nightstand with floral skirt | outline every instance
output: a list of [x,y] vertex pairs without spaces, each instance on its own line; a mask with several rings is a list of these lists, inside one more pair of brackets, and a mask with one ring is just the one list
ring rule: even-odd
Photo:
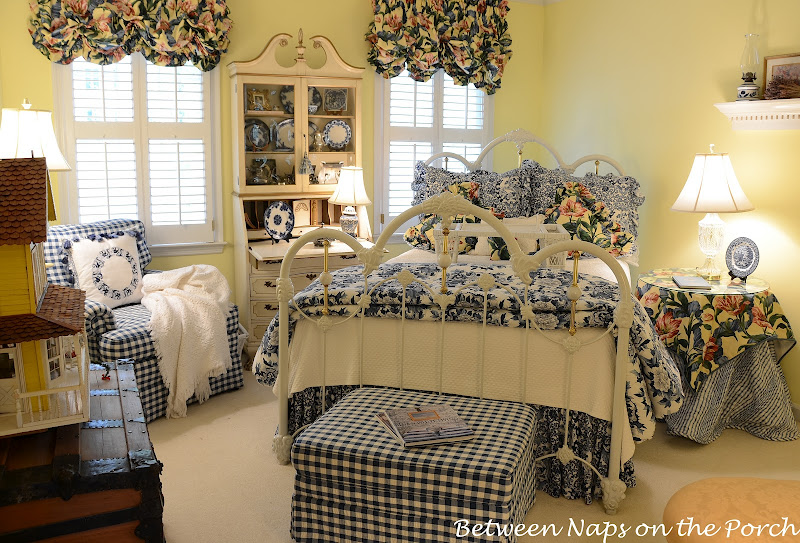
[[667,417],[668,432],[702,443],[711,443],[725,428],[739,428],[764,439],[779,441],[795,440],[800,436],[792,411],[788,388],[779,361],[796,343],[793,332],[776,296],[770,291],[768,282],[750,276],[746,283],[725,278],[720,281],[710,281],[711,289],[680,289],[672,279],[673,275],[697,275],[693,269],[665,268],[651,271],[639,276],[636,295],[653,321],[658,334],[682,369],[686,398],[680,412]]

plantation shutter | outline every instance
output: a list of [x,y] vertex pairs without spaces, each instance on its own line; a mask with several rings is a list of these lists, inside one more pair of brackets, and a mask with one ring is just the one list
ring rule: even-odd
[[144,221],[149,244],[193,243],[213,241],[211,198],[211,122],[208,77],[193,66],[163,67],[146,62],[140,55],[132,55],[115,64],[101,66],[79,59],[72,63],[72,94],[75,142],[74,157],[77,192],[78,221],[82,223],[118,217],[137,218]]
[[[383,175],[377,182],[383,181],[383,226],[411,206],[413,197],[412,183],[414,178],[414,165],[436,153],[447,151],[462,155],[471,160],[475,160],[488,139],[490,131],[485,113],[486,94],[470,85],[464,86],[456,85],[451,77],[439,71],[428,82],[417,82],[409,77],[396,77],[384,82],[384,162]],[[466,171],[466,167],[457,160],[449,160],[447,166],[450,171]]]

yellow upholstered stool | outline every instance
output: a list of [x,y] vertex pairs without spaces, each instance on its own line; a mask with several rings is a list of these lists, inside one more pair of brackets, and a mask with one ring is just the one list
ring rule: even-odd
[[800,481],[751,478],[710,478],[694,482],[682,488],[671,497],[665,508],[663,518],[665,527],[673,529],[666,539],[670,543],[713,543],[718,542],[779,543],[800,542]]

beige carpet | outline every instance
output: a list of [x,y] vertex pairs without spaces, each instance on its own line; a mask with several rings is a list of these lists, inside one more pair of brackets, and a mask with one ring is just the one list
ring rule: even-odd
[[[156,454],[164,465],[162,480],[165,499],[164,523],[167,543],[255,543],[290,542],[289,522],[293,472],[291,466],[279,466],[271,453],[271,439],[277,423],[277,401],[269,389],[258,384],[250,373],[245,373],[245,389],[214,397],[204,404],[189,406],[188,418],[153,421],[149,427]],[[661,425],[655,438],[638,447],[635,458],[638,485],[630,488],[617,516],[606,516],[599,502],[591,505],[538,494],[536,504],[526,516],[526,524],[552,524],[563,529],[559,537],[524,537],[519,541],[603,541],[603,537],[568,536],[571,518],[576,525],[609,522],[636,526],[641,523],[658,524],[667,501],[674,492],[689,482],[712,476],[749,476],[779,479],[800,479],[800,442],[778,443],[763,441],[738,430],[728,430],[714,443],[704,446],[679,438],[668,436]],[[622,540],[634,542],[663,541],[663,537],[637,537],[631,532]]]

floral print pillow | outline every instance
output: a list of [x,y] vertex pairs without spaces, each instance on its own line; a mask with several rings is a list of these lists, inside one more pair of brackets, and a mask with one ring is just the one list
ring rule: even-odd
[[[434,227],[441,221],[441,217],[434,215],[426,215],[420,223],[408,229],[404,235],[404,241],[413,247],[431,251],[435,251]],[[466,199],[475,205],[481,205],[478,197],[479,185],[474,182],[465,181],[448,185],[447,190]],[[459,238],[459,254],[464,254],[474,249],[478,239],[474,237]],[[479,223],[480,219],[472,215],[460,215],[453,217],[453,223]]]
[[[435,251],[436,247],[434,235],[434,227],[442,221],[439,216],[431,214],[426,217],[422,222],[408,229],[404,235],[404,241],[415,248],[431,251]],[[459,237],[459,245],[458,250],[459,254],[466,254],[473,250],[477,244],[477,237]],[[472,215],[466,215],[460,214],[453,217],[453,223],[481,223],[480,219]]]
[[554,203],[546,210],[544,223],[561,224],[570,234],[571,238],[589,242],[605,249],[616,258],[630,253],[634,244],[634,238],[631,234],[623,231],[621,224],[610,219],[610,211],[604,203],[596,198],[586,186],[578,182],[568,182],[557,189]]
[[620,224],[623,231],[631,235],[633,239],[632,247],[625,252],[622,259],[634,265],[638,265],[638,247],[636,243],[639,221],[639,210],[645,199],[640,190],[640,184],[635,178],[610,174],[600,175],[589,173],[582,177],[577,177],[559,169],[551,170],[532,164],[531,168],[535,170],[531,186],[532,197],[531,204],[532,213],[543,213],[554,204],[557,191],[568,183],[579,183],[586,187],[596,198],[604,203],[609,211],[608,219]]

